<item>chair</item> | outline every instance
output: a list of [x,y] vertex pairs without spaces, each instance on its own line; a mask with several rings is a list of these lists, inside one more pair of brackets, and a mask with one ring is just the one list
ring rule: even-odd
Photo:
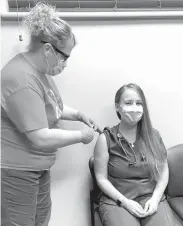
[[[169,175],[169,182],[165,192],[168,198],[167,199],[172,209],[176,221],[179,225],[183,225],[183,144],[181,144],[173,147],[167,150],[168,155]],[[91,225],[94,226],[102,226],[101,220],[100,220],[98,208],[98,198],[100,191],[100,189],[97,184],[93,165],[94,160],[93,155],[89,160],[89,167],[92,178],[93,186],[91,190],[90,191],[90,196],[91,218]]]
[[169,182],[166,191],[168,197],[168,201],[172,209],[176,219],[183,225],[183,144],[180,144],[168,149],[168,155],[169,175]]

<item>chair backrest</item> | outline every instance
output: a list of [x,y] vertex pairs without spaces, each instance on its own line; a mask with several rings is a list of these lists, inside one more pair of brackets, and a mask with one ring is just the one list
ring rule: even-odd
[[89,167],[92,178],[93,183],[92,198],[93,200],[92,201],[97,204],[98,204],[98,198],[101,192],[100,188],[98,186],[95,175],[94,170],[94,157],[92,156],[89,160]]
[[179,144],[167,150],[168,156],[169,174],[169,182],[166,190],[168,195],[172,197],[178,197],[182,196],[183,198],[183,144]]

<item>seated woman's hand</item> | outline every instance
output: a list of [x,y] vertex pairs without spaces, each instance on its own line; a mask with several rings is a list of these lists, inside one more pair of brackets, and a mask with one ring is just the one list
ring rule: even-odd
[[147,216],[146,215],[145,211],[139,203],[133,200],[127,199],[124,203],[123,207],[127,210],[133,215],[139,218],[143,218]]
[[155,213],[156,211],[157,213],[158,205],[158,201],[155,199],[151,198],[145,203],[144,210],[146,212],[146,216],[149,216]]

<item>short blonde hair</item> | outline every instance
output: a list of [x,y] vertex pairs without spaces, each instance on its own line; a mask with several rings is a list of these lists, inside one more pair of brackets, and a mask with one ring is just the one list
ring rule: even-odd
[[36,6],[31,9],[28,15],[24,18],[23,22],[27,27],[31,36],[31,38],[30,49],[34,48],[36,44],[42,40],[43,41],[49,42],[53,44],[60,43],[58,44],[64,47],[66,43],[70,38],[73,42],[73,47],[75,46],[76,42],[75,37],[70,26],[63,20],[59,18],[56,12],[56,7],[49,5],[45,3],[40,2],[36,4]]

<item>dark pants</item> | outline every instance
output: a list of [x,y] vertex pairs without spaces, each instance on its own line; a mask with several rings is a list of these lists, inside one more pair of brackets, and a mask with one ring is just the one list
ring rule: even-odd
[[50,218],[51,212],[50,184],[50,171],[44,170],[46,171],[27,171],[8,169],[1,169],[1,226],[48,226]]
[[113,205],[105,203],[100,204],[99,209],[100,216],[102,220],[104,226],[160,226],[158,225],[167,226],[181,226],[181,224],[176,224],[175,221],[173,214],[167,200],[163,201],[159,203],[158,211],[154,214],[145,218],[141,219],[139,219],[134,216],[127,211],[127,210],[122,207],[118,207],[117,205]]

